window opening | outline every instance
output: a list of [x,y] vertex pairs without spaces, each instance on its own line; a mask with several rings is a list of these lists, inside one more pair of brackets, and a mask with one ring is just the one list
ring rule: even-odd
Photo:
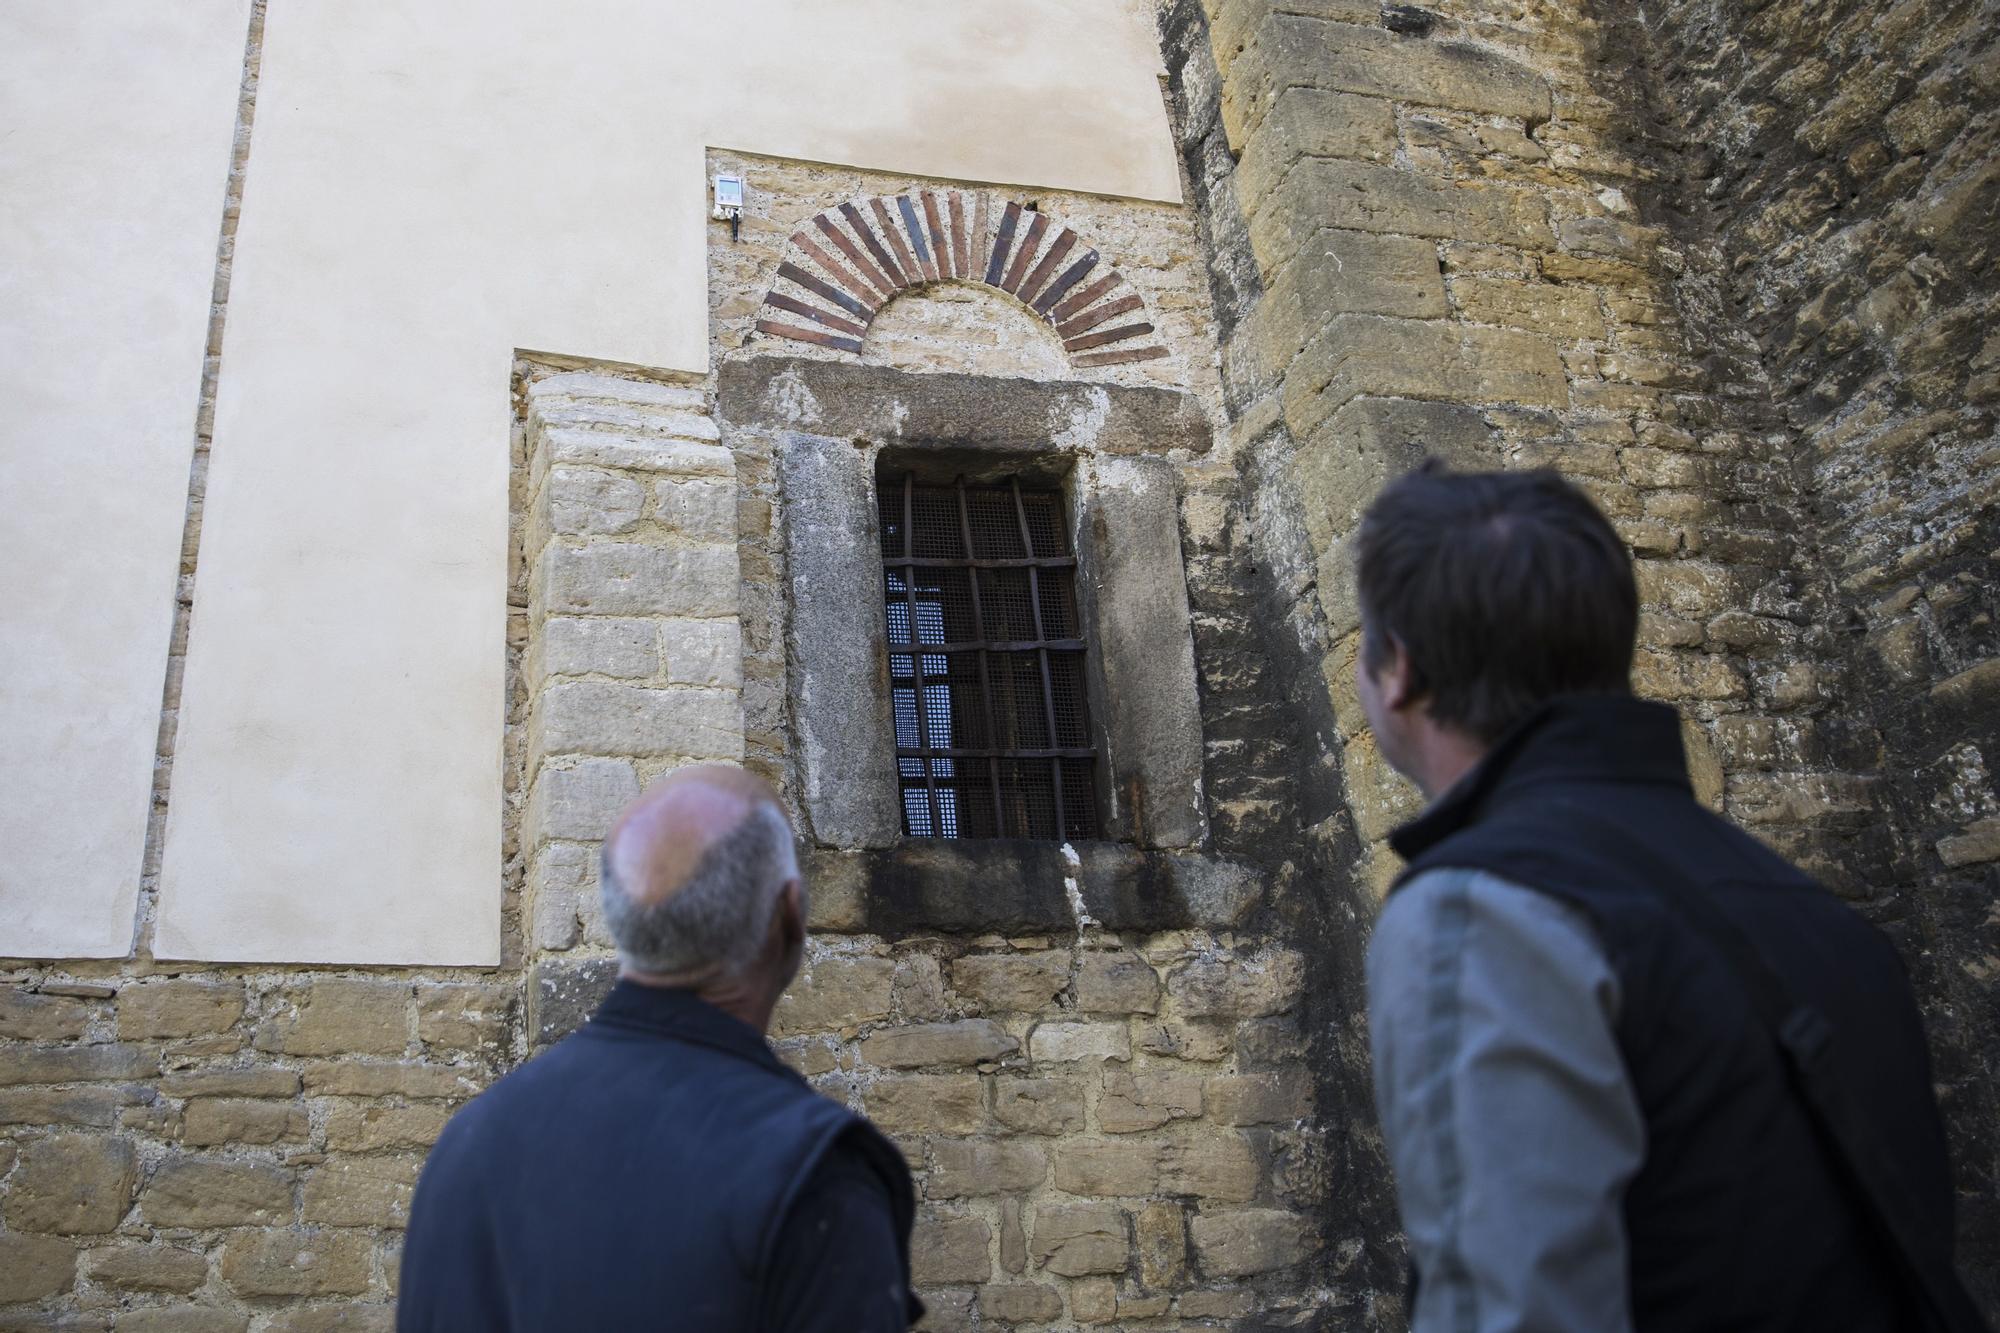
[[1094,750],[1090,743],[1082,636],[1075,589],[1076,567],[1060,492],[1022,489],[1017,479],[1002,485],[927,485],[910,475],[878,489],[898,778],[906,834],[917,837],[1087,839],[1099,837]]

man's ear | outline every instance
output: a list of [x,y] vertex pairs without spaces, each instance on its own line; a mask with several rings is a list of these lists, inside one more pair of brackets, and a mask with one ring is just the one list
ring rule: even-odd
[[783,952],[787,956],[802,952],[806,934],[803,885],[800,879],[794,876],[782,886],[773,925]]
[[1388,639],[1389,655],[1377,677],[1384,704],[1393,711],[1403,711],[1418,702],[1413,663],[1405,646],[1395,635],[1389,635]]

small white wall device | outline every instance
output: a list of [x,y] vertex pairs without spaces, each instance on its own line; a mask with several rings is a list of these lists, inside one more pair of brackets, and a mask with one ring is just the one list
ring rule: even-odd
[[745,185],[742,175],[718,174],[712,178],[712,217],[718,220],[728,220],[731,225],[732,242],[738,238],[740,231],[740,222],[745,196]]

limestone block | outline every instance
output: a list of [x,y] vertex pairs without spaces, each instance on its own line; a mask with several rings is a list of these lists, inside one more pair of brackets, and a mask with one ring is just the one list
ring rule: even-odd
[[413,1157],[362,1157],[337,1159],[307,1171],[302,1194],[302,1220],[309,1225],[321,1225],[399,1229],[405,1226],[422,1159]]
[[117,1124],[122,1109],[136,1100],[132,1093],[123,1088],[33,1089],[0,1090],[0,1125],[68,1125],[82,1127],[107,1128]]
[[691,415],[681,417],[677,428],[688,438],[643,438],[567,428],[551,428],[537,432],[541,460],[545,465],[572,464],[688,475],[734,476],[734,458],[729,450],[711,442],[720,437],[714,422]]
[[737,760],[744,754],[742,706],[735,691],[697,688],[656,689],[632,685],[585,681],[557,684],[546,689],[537,707],[534,748],[536,754],[572,753]]
[[1084,1116],[1084,1095],[1080,1085],[1070,1080],[1051,1078],[1021,1079],[1002,1078],[994,1081],[994,1116],[1003,1126],[1020,1133],[1055,1135],[1072,1133],[1082,1127]]
[[395,1325],[394,1305],[372,1304],[346,1304],[280,1310],[265,1327],[265,1333],[394,1333]]
[[1468,277],[1455,279],[1451,290],[1466,320],[1555,335],[1565,339],[1600,339],[1605,333],[1605,322],[1597,293],[1589,289]]
[[950,969],[952,986],[958,993],[978,1003],[982,1010],[1008,1012],[1036,1012],[1049,1008],[1070,984],[1070,956],[1063,951],[1042,951],[1029,953],[970,955],[954,960]]
[[887,846],[902,835],[902,817],[895,783],[864,776],[894,773],[894,734],[885,679],[886,621],[879,592],[882,577],[872,474],[868,457],[846,440],[788,433],[779,456],[792,611],[790,684],[804,802],[814,838],[824,845],[847,848]]
[[1954,709],[1991,709],[2000,704],[2000,658],[1990,658],[1954,674],[1931,688],[1930,697],[1935,703]]
[[296,1071],[263,1066],[237,1069],[206,1069],[166,1075],[159,1083],[159,1090],[165,1096],[179,1098],[212,1097],[246,1098],[267,1097],[288,1098],[297,1095],[301,1088],[301,1077]]
[[1988,815],[1969,824],[1959,833],[1937,840],[1936,851],[1945,866],[1953,869],[2000,860],[2000,815]]
[[436,1140],[450,1114],[449,1108],[432,1105],[388,1106],[349,1103],[338,1104],[329,1115],[326,1125],[326,1146],[333,1151],[427,1150]]
[[1238,197],[1252,211],[1299,158],[1306,156],[1337,157],[1380,162],[1393,158],[1397,143],[1393,105],[1389,101],[1305,86],[1290,86],[1279,91],[1255,132],[1249,135],[1233,178]]
[[961,1214],[927,1211],[917,1219],[911,1241],[912,1280],[919,1285],[959,1282],[983,1283],[990,1278],[992,1271],[990,1252],[991,1232],[987,1223],[979,1217]]
[[645,489],[634,479],[597,468],[558,465],[550,468],[543,484],[542,496],[550,532],[563,535],[623,533],[638,525],[645,501]]
[[1392,319],[1343,314],[1332,319],[1294,363],[1283,388],[1286,419],[1296,437],[1306,437],[1342,406],[1362,396],[1557,407],[1568,405],[1568,384],[1554,341],[1529,333],[1451,323]]
[[91,1014],[91,1007],[80,999],[37,994],[18,988],[0,989],[0,1037],[34,1041],[75,1040],[83,1035]]
[[550,838],[596,841],[603,837],[624,807],[639,795],[640,786],[634,767],[626,761],[585,757],[560,767],[546,766],[537,774],[524,820],[524,835],[531,841]]
[[325,1055],[347,1053],[401,1054],[409,1044],[408,1001],[411,986],[403,982],[334,978],[315,978],[287,994],[288,1003],[261,1023],[253,1043],[257,1049],[291,1055]]
[[1048,1176],[1048,1157],[1041,1147],[1022,1141],[983,1139],[960,1140],[942,1139],[932,1141],[930,1166],[925,1183],[926,1196],[937,1199],[1000,1194],[1021,1194],[1040,1186]]
[[1031,1058],[1038,1063],[1064,1063],[1088,1060],[1101,1061],[1129,1061],[1131,1054],[1129,1030],[1123,1023],[1054,1022],[1038,1024],[1030,1035],[1029,1050]]
[[1176,1203],[1161,1202],[1147,1205],[1135,1215],[1135,1239],[1139,1258],[1141,1279],[1145,1286],[1158,1290],[1172,1290],[1185,1285],[1188,1278],[1187,1234],[1183,1207]]
[[[1361,515],[1384,485],[1435,455],[1458,467],[1473,468],[1492,461],[1494,434],[1478,411],[1462,404],[1362,397],[1346,404],[1300,443],[1294,464],[1307,530],[1316,550],[1325,551],[1357,532]],[[1348,598],[1352,590],[1342,588],[1341,597]],[[1351,616],[1338,617],[1343,628]]]
[[548,614],[711,616],[734,615],[738,606],[739,559],[734,544],[668,548],[627,542],[599,542],[577,547],[556,542],[544,549],[538,565],[539,605]]
[[116,1315],[113,1325],[114,1333],[245,1333],[250,1321],[248,1314],[207,1306],[159,1306],[127,1310]]
[[1071,1283],[1070,1307],[1073,1315],[1079,1322],[1086,1324],[1107,1324],[1116,1318],[1116,1287],[1110,1278],[1092,1277]]
[[1281,1124],[1299,1121],[1311,1113],[1312,1091],[1309,1081],[1302,1071],[1214,1076],[1205,1081],[1205,1103],[1209,1115],[1221,1123],[1232,1125]]
[[1238,1277],[1273,1271],[1300,1262],[1309,1251],[1310,1227],[1305,1219],[1295,1214],[1269,1209],[1247,1209],[1242,1211],[1195,1215],[1191,1230],[1195,1250],[1202,1272],[1209,1277]]
[[220,1266],[222,1280],[240,1296],[311,1296],[331,1294],[360,1294],[368,1289],[372,1237],[363,1232],[337,1231],[275,1230],[234,1233],[223,1248]]
[[968,1019],[879,1030],[860,1044],[861,1059],[876,1065],[893,1068],[973,1064],[995,1061],[1018,1050],[1020,1043],[997,1024],[986,1019]]
[[1300,997],[1304,978],[1303,959],[1297,952],[1276,947],[1252,958],[1235,960],[1197,960],[1186,965],[1171,977],[1167,989],[1183,1013],[1191,1017],[1251,1018],[1288,1011]]
[[298,1141],[304,1139],[310,1127],[304,1106],[292,1102],[204,1097],[190,1100],[183,1112],[181,1140],[190,1146],[235,1144],[270,1144],[282,1141]]
[[1061,1295],[1054,1287],[1044,1284],[1020,1283],[996,1283],[980,1288],[977,1299],[980,1313],[983,1319],[1005,1323],[1047,1323],[1059,1318],[1064,1310]]
[[1158,1128],[1173,1119],[1197,1117],[1202,1113],[1203,1080],[1199,1075],[1174,1073],[1106,1073],[1097,1111],[1099,1127],[1107,1133],[1128,1133]]
[[208,1260],[200,1253],[170,1245],[150,1244],[123,1244],[90,1250],[87,1256],[87,1276],[91,1281],[127,1290],[187,1293],[200,1286],[208,1274]]
[[463,1100],[479,1092],[481,1085],[467,1067],[355,1061],[309,1065],[304,1073],[304,1083],[309,1095],[412,1098],[422,1100]]
[[[977,1132],[985,1127],[986,1117],[981,1081],[974,1075],[905,1075],[880,1077],[865,1086],[862,1099],[868,1116],[881,1128],[891,1133],[910,1132],[961,1134]],[[1077,1111],[1081,1116],[1080,1098]]]
[[244,1009],[244,991],[240,982],[213,982],[177,979],[131,983],[121,988],[117,1001],[117,1024],[120,1038],[185,1037],[228,1030],[241,1016]]
[[1179,536],[1178,491],[1175,466],[1161,458],[1099,459],[1079,524],[1080,590],[1086,622],[1096,628],[1099,667],[1108,697],[1126,701],[1104,720],[1106,753],[1112,765],[1111,782],[1123,796],[1118,833],[1148,847],[1189,847],[1202,842],[1207,826],[1199,796],[1202,767],[1201,729],[1185,575]]
[[999,1240],[1000,1261],[1003,1270],[1017,1275],[1025,1270],[1027,1259],[1026,1234],[1022,1219],[1022,1204],[1018,1198],[1003,1199],[1000,1205],[1001,1230]]
[[274,1165],[171,1154],[158,1167],[141,1195],[140,1208],[144,1219],[153,1226],[198,1228],[279,1225],[288,1221],[292,1215],[293,1187],[290,1173]]
[[129,1140],[99,1136],[57,1135],[24,1146],[5,1198],[5,1222],[13,1230],[62,1234],[102,1234],[115,1230],[131,1205],[139,1168],[136,1149]]
[[616,981],[618,961],[614,958],[557,959],[540,960],[534,967],[528,994],[529,1012],[527,1026],[531,1047],[538,1050],[564,1037],[581,1025],[609,993]]
[[158,1053],[141,1048],[106,1044],[44,1048],[11,1047],[0,1050],[0,1085],[136,1079],[150,1078],[159,1072]]
[[1256,1155],[1248,1141],[1238,1134],[1222,1133],[1172,1141],[1161,1146],[1159,1157],[1161,1191],[1216,1201],[1247,1201],[1255,1196],[1261,1175]]
[[1551,96],[1547,83],[1528,68],[1476,46],[1403,37],[1379,27],[1333,22],[1291,14],[1274,14],[1257,29],[1248,46],[1232,65],[1222,99],[1222,115],[1232,148],[1241,150],[1248,136],[1261,125],[1277,95],[1287,87],[1306,86],[1539,122],[1551,118]]
[[1657,234],[1648,229],[1610,217],[1586,216],[1567,220],[1561,224],[1558,234],[1564,249],[1574,253],[1629,263],[1642,263],[1650,257]]
[[1152,1141],[1127,1140],[1072,1140],[1058,1144],[1054,1161],[1054,1181],[1058,1189],[1080,1196],[1117,1197],[1139,1197],[1155,1193],[1159,1185],[1160,1145]]
[[973,1333],[975,1326],[974,1310],[975,1292],[966,1289],[946,1290],[931,1288],[923,1291],[922,1296],[927,1308],[925,1316],[917,1326],[918,1333]]
[[670,619],[662,623],[659,631],[665,650],[667,677],[672,683],[740,689],[743,683],[743,653],[740,623],[733,618],[699,620]]
[[1149,1014],[1157,1012],[1160,990],[1159,978],[1150,965],[1136,955],[1128,952],[1092,952],[1082,955],[1075,981],[1076,1008],[1082,1013]]
[[1189,1291],[1181,1294],[1177,1299],[1177,1309],[1186,1318],[1225,1321],[1237,1319],[1249,1313],[1254,1307],[1254,1299],[1250,1293],[1240,1289],[1229,1288]]
[[781,1035],[830,1032],[886,1018],[891,1008],[895,964],[887,958],[831,955],[812,958],[779,1001],[773,1016],[773,1031]]
[[513,1007],[514,988],[506,986],[469,983],[419,987],[417,994],[418,1037],[425,1045],[453,1051],[494,1052],[504,1044]]
[[75,1278],[76,1250],[69,1242],[53,1238],[0,1232],[0,1304],[37,1300],[69,1290]]
[[542,626],[541,664],[545,675],[574,675],[599,674],[628,679],[649,679],[658,673],[660,661],[657,622],[645,618],[553,617]]
[[1070,1278],[1097,1273],[1122,1273],[1126,1269],[1131,1251],[1126,1214],[1114,1205],[1100,1201],[1072,1204],[1041,1203],[1034,1208],[1028,1229],[1031,1253],[1047,1270]]
[[1242,337],[1265,375],[1276,375],[1284,370],[1331,316],[1345,312],[1423,319],[1443,318],[1447,313],[1446,294],[1434,240],[1328,227],[1320,229],[1271,275],[1266,291],[1244,323]]
[[660,522],[681,536],[693,541],[731,543],[737,538],[737,487],[735,481],[710,478],[667,478],[653,482],[653,496],[656,515]]
[[557,410],[599,405],[588,400],[625,407],[636,405],[681,412],[703,411],[705,393],[699,385],[664,383],[653,380],[639,380],[592,371],[563,371],[532,380],[526,389],[538,414]]
[[1509,245],[1532,249],[1553,249],[1554,241],[1542,195],[1508,184],[1450,181],[1395,166],[1327,158],[1307,158],[1296,164],[1253,218],[1248,231],[1261,270],[1268,274],[1294,257],[1303,242],[1327,228]]

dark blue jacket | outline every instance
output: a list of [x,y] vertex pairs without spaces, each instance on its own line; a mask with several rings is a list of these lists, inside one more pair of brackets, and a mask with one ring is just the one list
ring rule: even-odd
[[871,1190],[879,1182],[895,1215],[892,1236],[906,1293],[913,1190],[903,1158],[866,1120],[819,1094],[777,1059],[760,1033],[687,993],[620,982],[586,1026],[498,1081],[450,1120],[426,1164],[414,1200],[400,1278],[398,1327],[405,1332],[673,1328],[691,1333],[735,1333],[768,1325],[771,1293],[788,1277],[780,1232],[807,1182],[836,1156]]
[[1692,796],[1674,710],[1626,697],[1562,699],[1516,729],[1431,809],[1391,838],[1410,863],[1404,879],[1441,866],[1483,870],[1568,903],[1591,922],[1620,981],[1619,1047],[1646,1123],[1646,1161],[1625,1194],[1633,1320],[1638,1331],[1823,1330],[1878,1333],[1917,1328],[1909,1290],[1846,1174],[1811,1118],[1739,972],[1670,896],[1697,887],[1752,944],[1791,995],[1831,1020],[1839,1069],[1945,1256],[1951,1248],[1953,1199],[1942,1125],[1932,1092],[1925,1036],[1904,967],[1889,941],[1848,907],[1758,841],[1703,808]]

